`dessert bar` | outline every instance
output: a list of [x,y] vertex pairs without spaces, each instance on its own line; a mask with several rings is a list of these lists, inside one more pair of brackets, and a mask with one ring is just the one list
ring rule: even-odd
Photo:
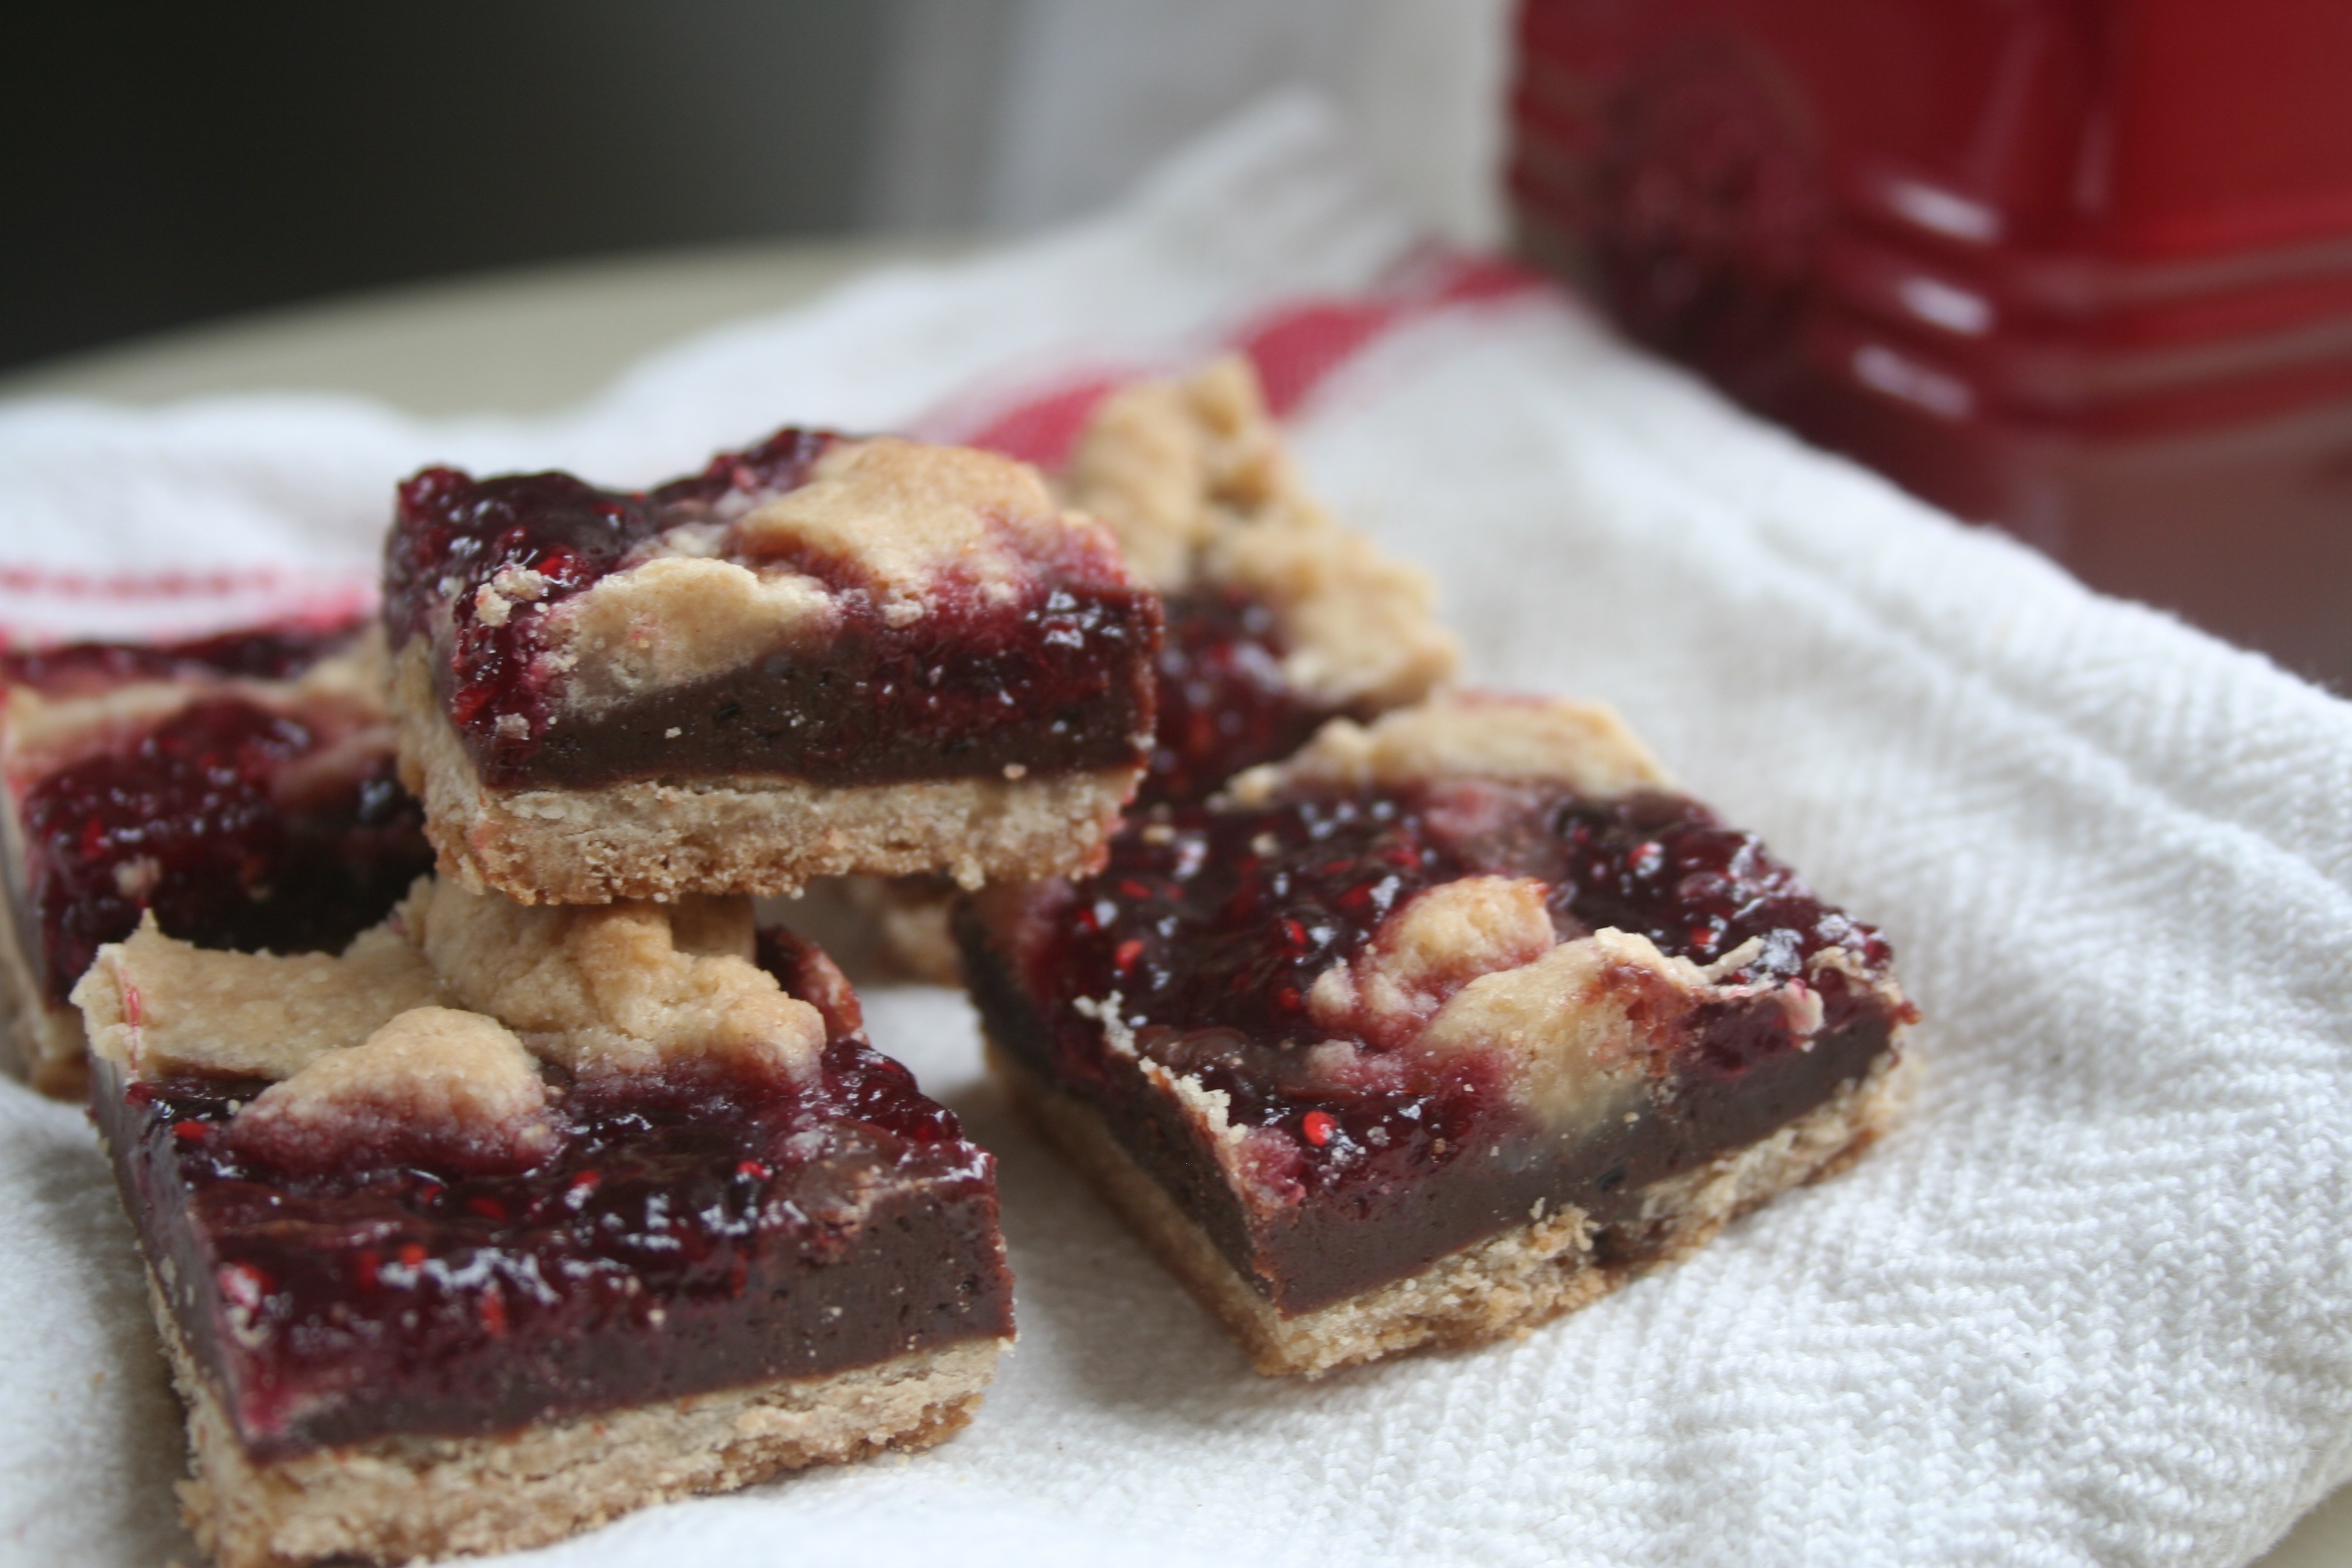
[[558,473],[481,479],[430,468],[403,485],[388,549],[385,605],[403,776],[424,798],[444,869],[527,902],[585,903],[700,892],[792,893],[815,875],[948,871],[964,885],[1089,869],[1149,756],[1159,598],[1127,575],[1108,530],[1062,509],[1026,465],[975,450],[786,429],[753,449],[719,456],[703,473],[642,493],[612,492]]
[[1064,486],[1074,505],[1110,525],[1132,570],[1165,597],[1167,634],[1157,661],[1160,711],[1143,802],[1202,799],[1243,768],[1289,755],[1332,716],[1363,719],[1419,700],[1454,675],[1459,649],[1432,615],[1433,590],[1424,575],[1332,520],[1299,481],[1248,361],[1235,354],[1185,378],[1142,383],[1111,396],[1094,415],[1071,459]]
[[165,647],[90,644],[0,656],[0,858],[7,886],[0,954],[18,1057],[37,1087],[72,1098],[87,1089],[81,1024],[68,994],[102,943],[126,938],[151,910],[165,932],[207,948],[335,951],[383,917],[432,861],[417,803],[397,785],[376,668],[357,626],[256,630]]
[[206,952],[161,934],[151,916],[127,942],[107,946],[74,994],[89,1024],[97,1117],[149,1267],[156,1313],[189,1413],[194,1478],[183,1490],[191,1529],[226,1568],[509,1550],[551,1540],[647,1502],[741,1485],[782,1469],[937,1442],[967,1422],[1013,1330],[991,1159],[864,1037],[856,997],[824,953],[781,930],[755,933],[748,899],[535,909],[431,880],[339,955]]
[[1897,1033],[1916,1015],[1894,980],[1885,939],[1822,901],[1759,842],[1675,788],[1656,762],[1605,708],[1514,698],[1464,695],[1391,713],[1369,727],[1336,720],[1288,763],[1249,771],[1213,802],[1156,807],[1125,823],[1102,873],[976,894],[957,914],[964,966],[1000,1071],[1026,1111],[1238,1337],[1262,1372],[1313,1373],[1421,1346],[1488,1341],[1587,1303],[1643,1267],[1689,1252],[1739,1212],[1850,1161],[1886,1125],[1899,1097]]

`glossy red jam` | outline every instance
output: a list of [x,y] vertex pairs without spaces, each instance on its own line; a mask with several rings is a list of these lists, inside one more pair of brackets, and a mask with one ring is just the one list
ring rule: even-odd
[[1556,914],[1585,931],[1612,927],[1649,937],[1664,952],[1706,965],[1754,938],[1763,943],[1759,954],[1736,973],[1741,980],[1784,979],[1801,975],[1808,960],[1827,947],[1841,946],[1869,969],[1884,972],[1892,963],[1892,950],[1875,930],[1823,903],[1792,869],[1774,859],[1756,835],[1726,826],[1706,807],[1685,797],[1641,794],[1613,802],[1566,802],[1551,816],[1561,859],[1539,872],[1556,884],[1549,900]]
[[731,520],[798,484],[838,437],[788,428],[750,453],[721,456],[701,475],[640,494],[604,490],[561,473],[475,479],[452,468],[428,469],[404,484],[388,552],[385,617],[395,643],[433,634],[443,604],[449,617],[445,710],[489,784],[583,787],[675,773],[759,773],[841,784],[1133,765],[1142,761],[1135,737],[1150,728],[1149,664],[1160,635],[1157,597],[1127,583],[1113,554],[1075,542],[1064,559],[1040,561],[1010,601],[976,584],[947,584],[928,614],[909,625],[892,626],[853,563],[809,553],[780,562],[826,584],[840,613],[840,626],[822,648],[745,649],[741,668],[580,716],[562,710],[563,661],[542,656],[539,614],[481,620],[475,595],[505,569],[530,569],[546,582],[541,604],[559,604],[626,564],[656,535],[688,522]]
[[[394,1434],[483,1434],[554,1416],[871,1363],[918,1347],[1010,1332],[1009,1281],[1001,1267],[991,1159],[962,1138],[953,1114],[919,1095],[907,1071],[849,1031],[830,1039],[820,1082],[803,1088],[721,1071],[567,1080],[553,1071],[560,1151],[530,1171],[491,1175],[419,1162],[386,1162],[320,1174],[291,1174],[236,1148],[226,1123],[264,1083],[194,1078],[136,1085],[100,1100],[146,1245],[201,1363],[215,1375],[247,1449],[263,1457]],[[791,939],[767,952],[791,972]]]
[[1209,591],[1171,596],[1166,602],[1166,636],[1156,661],[1158,716],[1150,768],[1138,799],[1142,804],[1202,801],[1238,771],[1289,755],[1339,710],[1305,700],[1282,672],[1287,647],[1274,612],[1261,601],[1236,591]]
[[22,894],[26,914],[41,944],[44,987],[60,1004],[103,943],[125,939],[151,908],[165,933],[207,947],[281,952],[335,951],[381,919],[433,862],[418,804],[400,788],[383,745],[351,750],[348,715],[321,723],[230,696],[194,703],[122,749],[93,755],[39,779],[16,803],[23,836]]

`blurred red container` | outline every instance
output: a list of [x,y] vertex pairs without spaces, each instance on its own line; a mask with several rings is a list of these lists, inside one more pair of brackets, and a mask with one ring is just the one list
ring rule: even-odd
[[1522,0],[1511,177],[1522,249],[1586,287],[1633,336],[1700,369],[1740,399],[1968,518],[1995,521],[2053,554],[2093,585],[2167,606],[2308,675],[2352,691],[2352,2],[2339,0]]

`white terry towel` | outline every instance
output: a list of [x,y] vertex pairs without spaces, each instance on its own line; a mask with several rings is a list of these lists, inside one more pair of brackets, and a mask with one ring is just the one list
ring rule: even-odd
[[[647,362],[589,407],[550,421],[425,424],[347,400],[242,397],[146,413],[52,403],[0,409],[0,623],[20,634],[180,628],[365,591],[392,480],[423,462],[572,467],[607,482],[647,482],[786,420],[997,436],[1047,451],[1087,386],[1248,338],[1276,367],[1308,477],[1345,519],[1434,570],[1479,681],[1612,700],[1695,788],[1889,934],[1927,1021],[1915,1035],[1927,1081],[1908,1123],[1851,1173],[1775,1202],[1694,1258],[1515,1344],[1366,1369],[1310,1385],[1263,1381],[1060,1166],[1019,1131],[979,1073],[969,1011],[947,992],[877,993],[874,1031],[1000,1152],[1024,1341],[971,1430],[937,1451],[655,1511],[529,1558],[546,1564],[1313,1562],[1412,1564],[2232,1563],[2254,1555],[2352,1467],[2352,709],[2154,613],[2096,597],[2000,537],[1964,528],[1738,414],[1681,375],[1624,350],[1558,295],[1423,255],[1314,107],[1291,101],[1236,124],[1096,223],[963,265],[885,273],[799,312],[733,325]],[[0,1089],[0,1195],[16,1244],[0,1300],[0,1559],[30,1563],[152,1563],[187,1549],[170,1519],[178,1441],[128,1237],[80,1115]]]

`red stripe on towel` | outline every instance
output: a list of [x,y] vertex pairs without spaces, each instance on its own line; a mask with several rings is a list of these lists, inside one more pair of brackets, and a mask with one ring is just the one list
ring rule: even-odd
[[[1257,371],[1270,410],[1278,417],[1289,417],[1336,373],[1397,329],[1454,307],[1517,298],[1549,287],[1538,274],[1494,258],[1445,256],[1419,261],[1397,282],[1363,296],[1293,300],[1253,318],[1224,337],[1221,345],[1245,353]],[[1145,368],[1095,365],[1013,389],[984,390],[951,400],[913,427],[927,437],[987,447],[1052,469],[1064,465],[1095,407],[1115,390],[1154,373]]]

